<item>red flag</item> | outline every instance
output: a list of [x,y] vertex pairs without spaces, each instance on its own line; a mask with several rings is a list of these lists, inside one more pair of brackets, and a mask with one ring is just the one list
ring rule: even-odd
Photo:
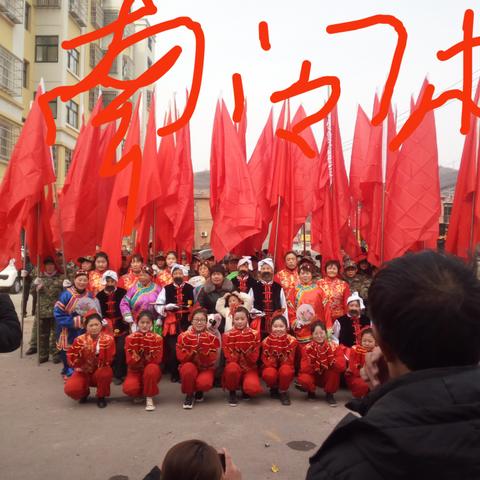
[[349,180],[350,184],[350,189],[353,199],[357,202],[362,202],[362,194],[360,185],[363,171],[365,169],[369,143],[371,125],[367,116],[361,106],[358,106],[356,123],[352,148],[350,170]]
[[242,115],[240,121],[236,126],[239,138],[241,148],[244,155],[245,163],[247,160],[246,141],[247,119],[247,102],[245,98],[244,105]]
[[[478,164],[479,153],[477,150],[479,142],[478,133],[478,117],[470,115],[470,129],[465,139],[457,181],[455,190],[454,199],[447,235],[445,247],[446,251],[466,259],[471,259],[476,246],[480,241],[480,200],[478,196],[480,192],[480,178]],[[479,80],[475,97],[475,105],[479,102],[480,84]]]
[[230,252],[244,240],[260,231],[261,225],[260,213],[247,166],[242,153],[238,136],[223,100],[221,106],[217,106],[217,110],[212,137],[211,170],[211,188],[214,192],[215,203],[212,212],[213,223],[211,237],[211,246],[216,258],[222,258],[226,253]]
[[[402,255],[411,248],[417,248],[417,242],[424,242],[428,245],[433,245],[438,237],[438,232],[440,212],[440,190],[436,133],[434,111],[428,111],[421,123],[404,143],[393,168],[386,196],[386,209],[384,239],[384,262]],[[419,96],[419,102],[428,83],[425,81]]]
[[24,226],[31,211],[41,200],[45,186],[55,182],[55,176],[50,148],[45,141],[47,129],[43,114],[38,104],[38,99],[43,92],[40,85],[37,90],[37,94],[13,151],[0,188],[0,217],[2,221],[0,229],[0,241],[2,245],[2,251],[1,258],[2,264],[6,264],[10,258],[16,258],[18,263],[20,259],[20,229]]
[[[102,239],[102,250],[106,252],[109,256],[111,269],[115,270],[119,270],[121,266],[121,250],[124,231],[124,223],[132,177],[133,164],[131,162],[115,176],[114,185],[106,219],[105,227]],[[141,94],[137,100],[129,130],[126,136],[124,147],[122,153],[123,156],[127,155],[140,144],[139,104],[140,106]]]

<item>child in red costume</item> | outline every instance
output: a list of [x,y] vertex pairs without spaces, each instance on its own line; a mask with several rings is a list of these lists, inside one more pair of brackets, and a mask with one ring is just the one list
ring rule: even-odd
[[295,355],[297,348],[297,340],[292,336],[287,334],[287,319],[282,315],[274,315],[272,319],[272,332],[262,341],[262,353],[261,358],[263,367],[262,374],[262,378],[270,389],[271,398],[279,398],[283,406],[291,404],[288,393],[288,389],[294,377],[295,372],[294,367]]
[[88,398],[90,386],[97,387],[97,406],[103,409],[106,405],[106,397],[110,396],[110,385],[113,375],[111,365],[115,352],[115,344],[112,336],[102,331],[102,318],[95,309],[85,313],[84,326],[86,332],[76,338],[67,353],[68,364],[74,369],[74,373],[67,381],[64,388],[65,394],[81,403],[86,403]]
[[308,399],[314,399],[316,387],[321,386],[325,390],[327,403],[331,406],[337,406],[337,404],[333,394],[338,390],[340,381],[340,374],[346,370],[346,363],[343,351],[337,344],[328,341],[326,326],[321,322],[316,322],[311,325],[312,341],[305,346],[302,352],[300,371],[298,378],[298,384],[308,392]]
[[206,310],[202,308],[197,308],[193,313],[191,320],[191,327],[186,331],[180,334],[177,341],[176,350],[177,359],[180,363],[179,369],[182,387],[182,391],[186,396],[183,406],[184,410],[193,408],[194,402],[201,402],[204,398],[204,392],[209,391],[213,386],[215,374],[215,366],[220,345],[219,339],[212,333],[207,330],[207,321],[208,315]]
[[345,373],[345,379],[348,387],[352,393],[353,398],[361,398],[367,395],[369,391],[368,384],[361,378],[360,371],[363,367],[365,363],[365,354],[373,350],[376,345],[375,339],[373,335],[373,330],[369,327],[364,327],[361,332],[361,343],[355,345],[351,348],[348,367]]
[[241,388],[245,397],[256,396],[263,392],[260,382],[257,369],[257,361],[259,357],[260,349],[260,336],[258,331],[252,329],[248,326],[250,318],[248,310],[243,307],[238,307],[235,313],[233,321],[233,329],[223,335],[223,351],[226,359],[226,363],[223,375],[223,385],[229,392],[229,402],[230,406],[236,406],[238,403],[236,392],[237,389]]
[[128,368],[127,375],[123,385],[123,391],[126,395],[137,399],[142,397],[146,397],[146,411],[152,411],[156,409],[152,398],[159,393],[158,384],[161,378],[161,370],[159,365],[162,360],[163,354],[163,338],[152,331],[154,320],[154,315],[149,311],[141,311],[138,317],[137,324],[138,330],[126,337],[125,344],[126,361]]

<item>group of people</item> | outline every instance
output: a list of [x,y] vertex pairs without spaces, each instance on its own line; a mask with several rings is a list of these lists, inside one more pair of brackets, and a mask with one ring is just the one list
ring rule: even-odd
[[66,395],[83,403],[87,401],[91,387],[96,387],[97,406],[106,407],[112,381],[137,402],[145,402],[146,411],[152,411],[162,373],[168,373],[172,382],[180,382],[184,397],[183,408],[190,409],[214,386],[222,386],[228,393],[228,404],[236,406],[240,398],[256,397],[263,392],[262,379],[273,398],[278,398],[283,405],[290,405],[289,389],[296,377],[295,386],[314,400],[317,387],[323,388],[329,405],[336,406],[335,394],[343,377],[354,398],[366,396],[369,389],[360,372],[367,352],[376,346],[368,317],[364,313],[371,276],[368,263],[364,260],[360,269],[348,258],[343,267],[335,259],[324,262],[322,277],[314,260],[309,255],[299,259],[293,251],[285,255],[285,268],[275,273],[273,259],[229,256],[218,264],[213,257],[192,259],[190,265],[179,263],[175,252],[157,255],[151,265],[138,254],[131,255],[128,270],[121,275],[109,268],[108,255],[98,251],[94,257],[80,257],[76,267],[69,265],[67,278],[60,274],[53,258],[45,258],[42,270],[31,283],[39,297],[39,325],[34,325],[28,354],[38,353],[40,362],[47,362],[51,353],[54,362],[62,363]]

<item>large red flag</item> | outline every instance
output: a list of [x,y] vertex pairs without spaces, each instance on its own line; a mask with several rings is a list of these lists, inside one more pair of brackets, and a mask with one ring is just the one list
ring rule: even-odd
[[[440,212],[440,191],[437,144],[434,111],[428,111],[421,123],[403,144],[397,160],[393,168],[386,196],[386,210],[384,238],[384,262],[402,255],[411,248],[417,249],[417,241],[429,248],[437,243]],[[419,102],[428,83],[425,81],[419,96]]]
[[244,159],[247,161],[246,138],[247,122],[247,102],[245,98],[242,114],[240,121],[236,126],[239,137],[240,143],[241,148],[244,155]]
[[353,199],[357,202],[362,202],[362,194],[360,185],[363,171],[366,165],[366,160],[368,152],[371,124],[366,114],[359,104],[358,108],[351,157],[349,181],[350,189]]
[[217,110],[212,137],[211,171],[216,173],[211,176],[212,188],[215,194],[215,204],[212,213],[213,223],[211,237],[211,244],[215,257],[219,259],[239,245],[243,240],[259,232],[261,227],[261,218],[260,213],[247,166],[242,151],[237,133],[223,101]]
[[[470,131],[466,134],[457,180],[445,247],[446,251],[466,259],[472,258],[475,249],[480,240],[480,179],[478,163],[479,154],[478,119],[475,115],[470,115]],[[479,80],[475,97],[475,105],[479,103],[480,85]]]
[[[108,254],[110,261],[110,267],[114,270],[119,270],[121,266],[121,250],[124,231],[124,224],[128,200],[132,177],[133,164],[130,163],[116,175],[108,210],[102,240],[102,250]],[[127,155],[140,144],[139,104],[140,106],[141,94],[137,100],[128,132],[126,136],[125,142],[122,153],[123,156]]]
[[47,129],[43,114],[38,104],[38,99],[43,92],[40,85],[37,90],[37,94],[13,151],[0,187],[0,216],[1,220],[0,233],[1,250],[0,261],[2,265],[7,264],[10,258],[15,258],[19,263],[20,257],[20,229],[24,226],[31,211],[41,200],[45,186],[55,182],[55,176],[50,148],[45,141]]

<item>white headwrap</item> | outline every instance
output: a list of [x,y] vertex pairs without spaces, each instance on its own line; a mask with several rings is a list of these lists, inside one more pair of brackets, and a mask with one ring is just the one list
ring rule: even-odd
[[175,270],[180,269],[182,272],[183,276],[188,276],[189,271],[188,270],[185,266],[177,263],[171,266],[171,269],[172,275]]
[[258,262],[258,270],[260,270],[263,265],[267,265],[271,267],[272,270],[274,270],[274,264],[272,259],[270,258],[266,258],[261,260]]
[[242,265],[247,264],[248,266],[248,268],[251,272],[253,269],[253,265],[250,256],[242,256],[242,258],[238,261],[237,268],[238,268]]
[[347,305],[353,301],[358,301],[360,306],[360,309],[364,311],[365,307],[363,300],[359,295],[358,292],[353,292],[351,296],[347,298]]
[[111,278],[112,279],[117,282],[118,282],[118,276],[116,272],[112,270],[108,270],[103,273],[101,283],[102,285],[106,285],[106,281],[107,277]]

